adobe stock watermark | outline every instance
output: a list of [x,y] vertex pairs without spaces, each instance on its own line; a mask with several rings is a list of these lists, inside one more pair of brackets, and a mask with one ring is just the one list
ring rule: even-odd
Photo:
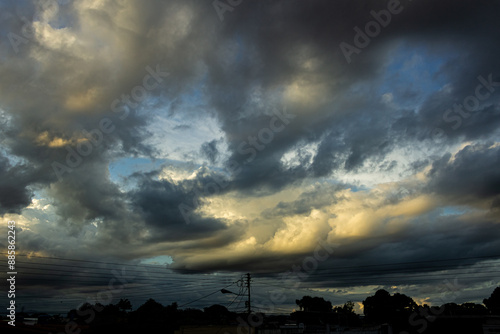
[[274,291],[269,294],[269,299],[263,302],[254,301],[253,304],[263,311],[260,313],[250,313],[247,317],[246,322],[243,318],[238,317],[238,324],[237,334],[250,334],[250,327],[255,328],[263,324],[264,318],[263,313],[271,313],[275,310],[277,304],[283,303],[286,299],[285,290],[289,290],[291,286],[294,289],[298,289],[304,280],[305,281],[318,267],[319,263],[326,261],[334,252],[334,248],[327,242],[317,238],[318,243],[311,256],[305,257],[300,265],[296,264],[291,266],[291,270],[281,275],[279,285],[288,288],[284,288],[280,291]]
[[228,11],[232,12],[236,6],[240,5],[243,1],[244,0],[215,0],[211,3],[218,16],[221,23],[224,19],[224,13]]
[[36,8],[31,21],[24,16],[19,17],[24,23],[21,28],[20,35],[10,31],[7,35],[11,46],[16,54],[19,52],[19,47],[23,44],[27,44],[35,40],[35,32],[33,28],[32,24],[40,15],[42,11],[50,11],[57,12],[60,5],[67,5],[71,0],[39,0],[35,2]]
[[[442,314],[445,310],[445,305],[447,302],[450,303],[450,299],[446,295],[451,292],[451,302],[455,301],[461,293],[461,287],[458,283],[458,279],[456,277],[453,282],[452,282],[447,279],[443,281],[445,286],[442,291],[439,298],[441,304],[440,308],[434,307],[425,308],[421,306],[411,314],[408,320],[410,325],[413,327],[419,327],[417,330],[418,333],[422,333],[427,329],[429,322],[434,322],[438,316]],[[406,331],[402,331],[398,334],[410,334]],[[433,314],[431,316],[429,312]]]
[[[58,179],[61,180],[66,173],[71,173],[73,169],[79,167],[82,163],[85,157],[89,156],[97,148],[103,143],[104,135],[110,135],[116,130],[116,126],[111,118],[107,117],[103,117],[99,121],[96,127],[90,131],[82,130],[81,135],[82,140],[77,141],[74,148],[67,144],[65,148],[68,152],[66,156],[65,162],[53,161],[51,165]],[[128,117],[131,109],[138,107],[140,103],[148,97],[148,92],[158,87],[164,79],[170,75],[168,72],[162,71],[158,63],[154,69],[149,66],[144,67],[147,73],[143,76],[142,85],[138,85],[132,88],[129,94],[121,94],[120,98],[117,98],[111,102],[110,107],[112,112],[118,114],[118,119],[122,121]]]
[[[247,136],[247,140],[242,141],[237,148],[237,152],[243,155],[248,155],[248,159],[244,160],[243,166],[255,160],[259,152],[263,151],[274,139],[276,133],[282,132],[285,128],[296,116],[286,112],[285,107],[281,113],[278,109],[273,109],[273,114],[269,121],[269,126],[261,129],[254,135]],[[197,189],[195,185],[192,191],[194,193],[193,200],[193,206],[190,206],[184,202],[178,205],[179,210],[186,224],[190,224],[190,215],[200,203],[201,198],[218,194],[229,185],[229,181],[217,176],[212,176],[213,181],[207,183],[203,185],[203,189]],[[230,160],[226,165],[224,171],[230,175],[237,176],[242,172],[242,165],[234,160]]]
[[[122,266],[121,273],[116,270],[112,270],[113,278],[110,279],[107,288],[97,293],[95,298],[88,298],[87,302],[83,302],[78,305],[76,309],[77,315],[82,318],[87,317],[83,320],[86,324],[90,324],[96,317],[96,312],[101,312],[104,308],[103,306],[112,302],[114,294],[120,294],[124,289],[126,284],[131,283],[127,280],[133,279],[125,273],[125,270]],[[65,325],[65,331],[56,334],[80,334],[82,330],[77,322],[72,319]],[[86,303],[90,303],[91,307],[83,309],[80,308]],[[118,281],[121,285],[115,285]],[[51,331],[49,334],[53,334]]]
[[4,110],[0,110],[0,144],[6,139],[6,135],[5,133],[8,126],[8,117]]
[[[493,81],[493,74],[491,73],[485,78],[481,75],[477,77],[479,84],[476,86],[473,94],[469,95],[463,99],[462,103],[456,103],[444,112],[442,118],[447,123],[452,123],[450,126],[452,130],[456,130],[461,127],[464,119],[467,119],[472,116],[472,113],[477,111],[481,102],[485,101],[490,98],[495,91],[495,87],[500,87],[500,82]],[[436,141],[445,138],[445,131],[440,128],[435,128],[432,133],[432,138]]]
[[353,54],[358,54],[370,44],[372,39],[377,37],[381,33],[382,29],[387,27],[391,22],[393,15],[397,15],[403,11],[404,7],[399,0],[389,0],[387,4],[387,9],[383,9],[377,12],[371,9],[370,14],[374,19],[366,23],[364,27],[364,31],[356,25],[353,29],[356,33],[353,39],[353,45],[343,41],[339,45],[340,48],[348,64],[352,62],[351,58]]

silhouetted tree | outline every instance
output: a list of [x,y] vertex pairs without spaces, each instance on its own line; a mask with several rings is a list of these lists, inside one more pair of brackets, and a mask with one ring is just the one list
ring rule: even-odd
[[139,306],[139,307],[136,312],[140,314],[148,315],[150,317],[159,316],[164,312],[164,308],[163,305],[155,301],[154,299],[150,298],[143,305]]
[[363,302],[364,308],[364,313],[368,321],[379,323],[383,323],[387,322],[394,323],[395,321],[404,319],[406,321],[411,313],[417,308],[417,304],[413,300],[413,299],[403,294],[396,293],[392,296],[385,290],[381,289],[376,292],[374,296],[367,297]]
[[94,308],[93,307],[93,305],[87,302],[85,303],[84,303],[77,309],[80,311],[84,311],[90,309]]
[[167,312],[167,308],[161,304],[150,298],[136,310],[128,313],[129,322],[130,326],[133,331],[149,331],[153,332],[160,331],[164,333],[173,333],[176,326],[176,318],[172,311],[172,307],[168,308],[170,312]]
[[168,314],[173,314],[177,312],[178,310],[178,306],[177,302],[173,302],[171,305],[167,305],[165,308],[165,310],[167,313]]
[[295,300],[301,311],[294,312],[291,314],[291,318],[299,323],[309,324],[314,325],[328,323],[335,323],[331,302],[319,297],[305,296],[299,300]]
[[374,296],[367,297],[363,302],[363,311],[365,316],[367,320],[379,323],[384,323],[389,319],[389,315],[391,307],[390,293],[385,290],[381,289],[376,292]]
[[105,308],[98,314],[103,317],[115,317],[120,315],[122,313],[117,305],[109,304],[103,307]]
[[93,305],[87,302],[83,304],[76,310],[77,315],[77,319],[81,322],[90,323],[95,319],[97,313],[103,310],[104,308],[103,304],[97,303]]
[[359,318],[355,312],[354,311],[354,305],[355,305],[352,301],[348,301],[342,306],[338,306],[333,308],[333,313],[336,314],[336,323],[346,325],[356,325],[360,323]]
[[77,310],[75,309],[71,309],[67,314],[67,318],[71,321],[75,320],[78,316],[77,314]]
[[492,293],[490,297],[483,300],[484,305],[488,308],[489,312],[494,315],[500,315],[500,287],[497,287]]
[[117,307],[121,310],[124,311],[131,310],[132,308],[131,302],[127,299],[119,299],[121,300],[117,303]]
[[347,301],[343,306],[339,307],[334,307],[332,312],[345,314],[354,313],[354,303],[351,301]]
[[484,305],[480,304],[472,303],[468,302],[470,303],[464,303],[460,305],[461,311],[464,315],[485,315],[489,314],[487,309]]
[[202,325],[207,323],[205,318],[206,316],[202,310],[198,309],[187,308],[189,309],[184,309],[179,311],[178,318],[178,324],[181,325]]
[[223,324],[228,324],[228,323],[231,319],[231,312],[224,306],[218,304],[214,304],[214,305],[204,308],[204,314],[211,324],[218,324],[216,325]]
[[165,308],[166,325],[165,328],[167,333],[173,333],[178,327],[178,313],[179,315],[178,305],[175,301],[171,305],[167,305]]
[[317,297],[305,296],[301,299],[296,301],[296,303],[299,307],[301,311],[310,312],[332,312],[332,305],[330,301],[326,301],[323,297]]

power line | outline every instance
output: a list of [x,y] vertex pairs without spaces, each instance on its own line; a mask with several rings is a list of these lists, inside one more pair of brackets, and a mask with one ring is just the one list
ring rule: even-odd
[[[426,271],[447,270],[450,274],[441,273],[441,275],[463,274],[458,270],[469,270],[466,268],[454,268],[438,267],[434,266],[430,267],[421,267],[415,268],[398,268],[369,270],[358,270],[364,268],[362,267],[336,267],[339,268],[354,268],[359,269],[356,271],[340,271],[336,270],[328,273],[322,273],[321,270],[328,270],[328,268],[320,268],[306,275],[317,278],[325,276],[327,278],[346,276],[351,276],[357,274],[372,275],[381,274],[385,272],[392,273],[401,273],[418,270],[419,272]],[[177,274],[169,273],[168,279],[173,280],[180,280],[184,283],[189,278],[190,281],[211,281],[215,278],[210,274],[200,274],[201,276],[195,276],[191,275],[187,276],[170,276]],[[100,273],[93,273],[92,270],[111,270],[108,268],[96,268],[80,266],[71,266],[76,268],[80,268],[84,270],[84,272],[76,274],[80,277],[88,277],[111,278],[114,276],[105,276]],[[151,279],[151,280],[164,278],[165,272],[151,272],[154,274],[162,275],[162,277],[150,274],[149,272],[145,273],[135,270],[127,270],[131,272],[138,272],[148,276],[149,277],[140,277],[141,280]],[[23,266],[19,268],[31,269],[41,271],[60,272],[58,273],[67,272],[72,274],[73,279],[76,272],[62,269],[48,269],[36,267],[35,268]],[[41,263],[23,263],[29,266],[34,265],[65,266],[65,265]],[[490,268],[492,265],[484,264],[480,264],[473,269]],[[262,275],[261,273],[260,277],[266,279],[268,275]],[[30,271],[25,274],[37,274]],[[368,267],[380,266],[378,265],[369,265]],[[40,275],[48,275],[50,274],[36,273]]]
[[[474,273],[462,271],[498,268],[495,264],[487,263],[492,260],[496,260],[498,256],[489,256],[406,262],[367,265],[362,266],[326,267],[316,269],[316,271],[306,274],[309,279],[325,279],[319,283],[305,279],[303,283],[309,285],[303,289],[318,287],[325,288],[351,283],[359,285],[370,285],[374,283],[372,277],[378,275],[377,279],[383,282],[377,284],[385,284],[393,280],[398,280],[398,284],[409,284],[408,281],[425,282],[440,280],[447,276],[454,276],[464,279],[477,279],[497,278],[499,275],[487,275],[497,273],[499,270],[486,270]],[[127,297],[141,297],[151,292],[156,292],[155,296],[176,296],[208,289],[220,285],[220,279],[230,279],[230,274],[218,275],[208,274],[198,271],[194,274],[187,275],[176,272],[164,271],[173,269],[150,265],[140,265],[44,257],[36,257],[42,259],[95,263],[114,266],[141,267],[155,269],[145,273],[140,270],[127,269],[127,272],[134,272],[146,274],[137,278],[136,282],[128,283],[135,286],[124,286],[122,294]],[[115,277],[97,271],[118,269],[116,268],[100,268],[65,264],[18,261],[24,265],[20,268],[29,270],[18,277],[21,282],[53,282],[55,280],[36,276],[59,276],[66,282],[79,282],[83,281],[87,283],[93,279],[96,287],[100,286],[101,281]],[[455,268],[449,268],[444,265],[430,265],[436,263],[472,260],[472,259],[483,260],[472,264],[456,264],[463,267]],[[277,288],[290,289],[284,285],[280,286],[266,283],[267,281],[274,280],[272,276],[260,274],[261,278],[255,284],[271,286]],[[412,264],[430,264],[426,266],[421,266],[414,268],[386,268],[390,266],[410,265]],[[209,297],[221,290],[217,290],[180,306],[188,305]],[[421,271],[430,270],[425,274],[413,274],[403,275],[408,271]],[[82,272],[54,268],[66,267],[78,269],[82,269]],[[228,305],[230,306],[238,299],[237,309],[243,298],[238,296]],[[182,287],[178,285],[168,288],[173,283],[185,283]],[[369,277],[351,277],[362,274]],[[356,271],[345,271],[351,268],[359,269]],[[40,297],[47,301],[52,297]],[[244,287],[239,285],[241,295]],[[225,287],[233,286],[234,282]],[[93,291],[103,291],[97,288]],[[336,269],[345,269],[340,272]],[[158,275],[149,275],[150,272]],[[72,280],[65,281],[66,277]],[[156,293],[159,289],[162,293]],[[50,302],[54,304],[58,301]],[[332,272],[324,272],[328,270]]]
[[[51,259],[56,260],[67,261],[87,263],[102,264],[114,265],[125,266],[153,268],[164,268],[156,265],[138,264],[131,264],[111,262],[96,261],[76,259],[65,258],[40,256],[25,254],[16,254],[17,257],[22,256],[30,258]],[[201,270],[192,269],[180,268],[170,268],[165,266],[165,269],[171,270],[175,272],[184,272],[201,273],[205,272]],[[2,254],[7,255],[7,252],[0,252]]]
[[221,289],[227,288],[227,287],[231,286],[237,282],[234,282],[224,287],[209,294],[205,296],[204,296],[192,301],[179,306],[180,307],[182,307],[190,304],[205,298],[210,296],[221,291]]
[[[434,263],[439,262],[460,261],[464,260],[483,259],[489,259],[500,258],[500,255],[491,255],[487,256],[466,257],[456,258],[452,258],[433,260],[403,262],[389,263],[354,266],[332,267],[317,268],[316,271],[327,270],[335,268],[335,269],[364,268],[372,267],[391,266],[396,266],[411,264]],[[16,256],[24,256],[32,258],[48,259],[52,259],[64,261],[68,261],[88,263],[101,264],[118,265],[122,266],[141,267],[159,269],[164,267],[153,265],[137,264],[131,264],[111,262],[107,262],[86,260],[65,258],[37,256],[24,254],[16,254]],[[182,269],[170,268],[166,267],[164,268],[169,270],[176,271],[186,271],[191,272],[202,273],[204,272],[200,270],[190,269]],[[264,274],[282,273],[280,270],[276,272],[267,272]],[[7,252],[0,252],[0,254],[7,254]]]
[[[398,266],[412,264],[432,263],[443,262],[457,261],[477,259],[488,259],[499,258],[500,255],[493,255],[489,256],[470,257],[456,258],[452,258],[436,260],[390,263],[355,266],[331,267],[318,268],[311,274],[320,275],[320,271],[335,269],[356,269],[391,266]],[[74,259],[53,257],[31,256],[29,257],[44,259],[53,259],[65,261],[71,261],[89,263],[115,265],[134,267],[141,267],[153,269],[165,269],[174,271],[175,272],[153,271],[151,273],[166,274],[180,274],[173,268],[169,268],[151,265],[130,264],[94,261]],[[442,268],[437,266],[424,267],[420,266],[421,267],[410,268],[378,269],[378,272],[383,271],[396,271],[417,270],[421,271],[425,269],[437,269]],[[69,267],[82,268],[94,270],[105,270],[110,268],[101,268],[76,266],[61,264],[33,263],[37,265],[47,265]],[[272,274],[279,274],[284,272],[269,272],[256,275],[259,276],[264,276]],[[341,272],[336,271],[336,273],[346,273],[350,274],[355,273],[364,273],[367,271],[358,271],[350,272],[349,271]],[[200,273],[202,275],[211,275],[198,271],[200,270],[194,270],[182,269],[182,271],[188,271]],[[26,264],[32,264],[32,262],[17,261]],[[141,271],[127,269],[132,272],[139,272]],[[30,256],[25,254],[18,254],[18,256]],[[0,254],[8,254],[4,253],[0,252]]]
[[[417,261],[407,262],[386,263],[380,264],[363,265],[351,266],[334,266],[330,267],[324,266],[320,268],[315,269],[315,273],[316,272],[324,270],[341,269],[351,269],[368,268],[375,267],[394,266],[398,266],[412,264],[432,263],[441,262],[460,261],[464,260],[483,259],[500,259],[500,255],[492,255],[488,256],[469,257],[457,258],[452,258],[436,260]],[[254,274],[254,276],[263,276],[271,274],[279,274],[284,273],[281,271],[277,271],[273,272],[267,272],[258,274]],[[418,269],[419,267],[414,268]]]

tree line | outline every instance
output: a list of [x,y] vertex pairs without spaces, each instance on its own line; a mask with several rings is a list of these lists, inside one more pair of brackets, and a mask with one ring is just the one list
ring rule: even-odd
[[[398,293],[391,294],[383,289],[376,291],[374,295],[368,297],[362,302],[364,317],[360,317],[354,310],[355,304],[351,300],[340,306],[332,306],[331,302],[321,297],[304,296],[296,301],[299,310],[293,312],[288,316],[265,316],[264,326],[272,322],[293,320],[306,326],[322,326],[327,325],[352,327],[390,324],[395,330],[406,331],[410,333],[422,333],[428,326],[432,327],[437,318],[478,317],[492,315],[500,315],[500,287],[496,287],[490,297],[484,299],[483,304],[467,303],[460,304],[450,303],[439,306],[419,305],[409,296]],[[47,323],[58,323],[62,324],[66,321],[70,321],[78,325],[84,332],[101,333],[117,332],[130,333],[139,331],[160,329],[171,334],[182,325],[197,326],[231,326],[238,325],[237,319],[242,315],[228,310],[225,306],[216,304],[202,309],[186,308],[181,310],[176,302],[165,306],[151,298],[134,311],[129,299],[121,299],[115,304],[106,305],[85,303],[78,308],[70,310],[67,314],[67,320],[60,317],[52,317]],[[458,322],[458,326],[464,327]]]
[[461,333],[473,333],[482,323],[482,319],[487,316],[500,316],[500,287],[496,287],[489,298],[483,299],[483,304],[479,304],[468,302],[462,304],[448,303],[439,306],[419,305],[410,297],[404,294],[396,293],[392,295],[384,289],[377,290],[374,295],[368,297],[362,302],[364,318],[359,317],[354,311],[354,303],[350,300],[342,306],[332,307],[332,303],[320,297],[305,296],[295,302],[300,310],[291,314],[292,319],[307,325],[320,324],[329,324],[350,327],[388,324],[392,326],[393,332],[422,333],[434,333],[451,332],[451,326]]

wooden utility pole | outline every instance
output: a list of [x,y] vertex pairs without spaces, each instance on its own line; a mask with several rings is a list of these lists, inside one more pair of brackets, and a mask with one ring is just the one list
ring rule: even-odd
[[246,283],[247,284],[248,296],[247,309],[247,313],[250,314],[251,312],[251,280],[250,273],[248,273],[246,274],[247,278]]

